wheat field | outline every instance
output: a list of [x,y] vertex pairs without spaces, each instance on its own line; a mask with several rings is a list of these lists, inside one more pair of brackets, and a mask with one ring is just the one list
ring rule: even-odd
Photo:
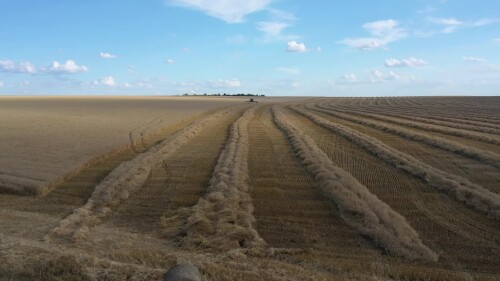
[[207,280],[500,280],[500,97],[257,98],[258,103],[250,103],[244,98],[202,97],[66,97],[1,97],[0,105],[0,280],[162,280],[167,270],[176,264],[188,262],[196,266]]

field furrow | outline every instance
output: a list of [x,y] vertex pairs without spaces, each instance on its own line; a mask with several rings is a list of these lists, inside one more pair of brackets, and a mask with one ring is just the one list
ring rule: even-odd
[[[491,255],[500,256],[500,238],[497,233],[500,227],[497,222],[488,218],[483,214],[465,206],[443,194],[421,180],[412,176],[406,172],[386,163],[360,146],[339,134],[317,125],[307,118],[291,111],[286,114],[288,120],[297,126],[315,141],[334,163],[354,176],[373,193],[397,212],[404,216],[420,235],[424,244],[428,246],[440,256],[439,264],[449,268],[474,269],[485,272],[496,272],[500,264],[496,261],[490,260]],[[459,254],[464,249],[470,250],[469,255],[465,256]]]

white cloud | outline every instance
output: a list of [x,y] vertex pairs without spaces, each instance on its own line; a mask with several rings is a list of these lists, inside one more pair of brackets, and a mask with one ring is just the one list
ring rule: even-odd
[[256,23],[257,29],[265,34],[265,41],[280,40],[294,40],[298,38],[298,36],[290,34],[283,34],[284,30],[293,25],[294,21],[297,19],[294,14],[285,11],[274,9],[267,9],[269,20],[261,21]]
[[472,26],[477,27],[484,26],[497,23],[500,22],[500,19],[490,19],[484,18],[486,19],[482,19],[472,22],[471,24]]
[[241,87],[241,83],[240,81],[236,79],[231,79],[233,80],[225,80],[224,83],[226,87],[231,88],[236,88]]
[[378,37],[384,37],[385,35],[390,33],[397,27],[398,23],[397,21],[391,19],[387,20],[382,20],[373,22],[365,23],[362,27],[367,30],[371,35]]
[[35,66],[30,62],[23,62],[17,63],[13,61],[7,60],[5,61],[0,61],[0,71],[2,72],[17,73],[24,73],[33,74],[37,72],[37,70]]
[[343,75],[341,78],[341,80],[342,82],[353,83],[357,82],[358,80],[355,74],[350,73]]
[[264,9],[274,0],[224,0],[220,1],[212,0],[167,0],[166,3],[170,5],[185,7],[201,11],[208,15],[222,20],[228,23],[241,23],[245,21],[245,16]]
[[292,82],[291,84],[292,88],[298,88],[302,86],[302,83],[298,82],[294,81],[296,82]]
[[465,61],[469,62],[473,62],[482,63],[487,61],[483,58],[473,57],[468,57],[464,56],[462,59]]
[[51,66],[47,69],[47,72],[54,74],[74,74],[78,73],[87,72],[89,69],[85,66],[76,64],[76,62],[72,60],[67,60],[66,62],[62,64],[56,61],[52,62]]
[[295,41],[291,41],[286,44],[288,45],[287,50],[289,52],[307,52],[308,50],[304,43],[299,43]]
[[469,28],[480,27],[493,24],[500,22],[500,19],[489,19],[485,18],[473,21],[467,21],[467,22],[459,20],[455,18],[429,18],[428,21],[445,27],[440,31],[443,33],[452,33],[461,28]]
[[445,26],[443,30],[441,31],[444,33],[452,33],[457,30],[457,28],[463,25],[465,23],[454,18],[430,18],[429,21],[437,24]]
[[0,81],[0,88],[3,88],[5,85],[3,81]]
[[346,38],[338,42],[357,49],[365,51],[369,51],[377,49],[385,48],[387,44],[398,40],[402,38],[406,37],[406,32],[402,29],[397,27],[400,25],[397,21],[390,19],[386,20],[383,20],[365,23],[362,27],[372,36],[370,37]]
[[264,21],[262,22],[258,22],[257,25],[257,29],[262,32],[263,32],[269,37],[279,37],[284,29],[290,26],[290,24],[282,22],[276,22]]
[[94,85],[99,85],[113,87],[117,86],[117,84],[115,80],[112,76],[105,76],[100,79],[93,82]]
[[209,87],[214,88],[237,88],[241,87],[241,83],[240,80],[236,79],[225,79],[227,80],[221,79],[217,79],[219,80],[211,81],[208,84]]
[[373,70],[371,74],[371,81],[374,82],[381,82],[388,81],[399,80],[401,79],[400,75],[397,74],[391,71],[387,72],[385,72],[378,70]]
[[300,69],[296,68],[288,67],[277,67],[277,70],[284,73],[289,74],[296,75],[300,73]]
[[173,64],[174,62],[174,60],[172,59],[169,59],[165,60],[165,63],[168,64]]
[[188,52],[191,50],[188,48],[182,48],[182,51],[184,52]]
[[414,67],[425,66],[429,63],[422,59],[413,57],[409,58],[400,60],[393,58],[392,58],[385,60],[385,66],[388,67]]
[[500,38],[496,38],[492,40],[492,41],[496,43],[500,43]]
[[113,59],[117,57],[116,55],[106,52],[100,52],[100,57],[106,59]]

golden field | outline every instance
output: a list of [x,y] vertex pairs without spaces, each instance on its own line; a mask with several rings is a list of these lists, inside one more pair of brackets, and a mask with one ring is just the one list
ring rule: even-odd
[[198,267],[206,280],[500,280],[500,99],[496,97],[296,98],[255,98],[259,103],[246,103],[247,98],[194,97],[0,97],[0,280],[161,280],[168,269],[178,263],[189,262]]

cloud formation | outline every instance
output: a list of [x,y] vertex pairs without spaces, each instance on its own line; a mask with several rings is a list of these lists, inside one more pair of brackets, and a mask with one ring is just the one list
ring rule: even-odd
[[28,62],[21,62],[17,63],[13,61],[7,60],[3,60],[5,61],[0,61],[0,72],[13,73],[24,73],[33,74],[37,72],[36,68],[32,63]]
[[54,60],[49,67],[43,68],[37,68],[33,63],[29,62],[21,62],[17,63],[9,60],[0,61],[0,72],[14,73],[37,74],[53,74],[57,75],[62,74],[75,74],[90,71],[86,66],[76,64],[75,60],[68,60],[64,63],[60,63]]
[[106,52],[100,52],[100,57],[106,59],[113,59],[117,57],[116,55]]
[[74,74],[81,73],[89,71],[87,67],[82,65],[78,65],[75,61],[71,60],[68,60],[64,63],[60,63],[56,61],[52,62],[51,66],[47,69],[48,74],[49,73],[56,74]]
[[461,28],[469,28],[480,27],[493,24],[500,22],[500,19],[493,19],[485,18],[473,21],[462,21],[455,18],[428,18],[429,22],[444,26],[440,33],[452,33]]
[[283,34],[283,31],[289,27],[291,27],[296,19],[295,15],[286,11],[279,10],[275,9],[267,9],[270,20],[257,22],[257,29],[265,34],[265,41],[276,40],[293,40],[299,37],[298,36],[289,34],[287,35]]
[[208,86],[212,88],[237,88],[241,87],[241,83],[240,80],[236,79],[232,78],[234,79],[229,79],[223,80],[225,79],[219,79],[214,81],[210,81]]
[[206,0],[166,0],[167,5],[179,6],[189,8],[200,11],[208,15],[222,20],[228,23],[241,23],[245,21],[245,16],[264,9],[274,0],[226,0],[222,1]]
[[104,86],[113,87],[117,86],[117,84],[115,80],[112,76],[105,76],[98,80],[96,80],[92,83],[95,85],[99,85]]
[[400,60],[393,58],[392,58],[385,60],[385,66],[388,67],[414,67],[425,66],[429,63],[422,59],[413,57],[412,57]]
[[487,61],[483,58],[473,57],[469,57],[465,56],[461,58],[464,59],[462,60],[469,62],[471,62],[482,63]]
[[307,52],[309,49],[306,47],[304,43],[300,43],[295,41],[291,41],[287,43],[287,51],[290,52]]
[[403,29],[398,27],[400,25],[397,21],[390,19],[386,20],[383,20],[365,23],[362,27],[372,36],[368,37],[346,38],[337,43],[343,44],[363,51],[368,51],[385,48],[390,43],[398,40],[407,36],[406,32]]
[[167,64],[173,64],[174,62],[174,60],[172,59],[166,59],[165,62]]

